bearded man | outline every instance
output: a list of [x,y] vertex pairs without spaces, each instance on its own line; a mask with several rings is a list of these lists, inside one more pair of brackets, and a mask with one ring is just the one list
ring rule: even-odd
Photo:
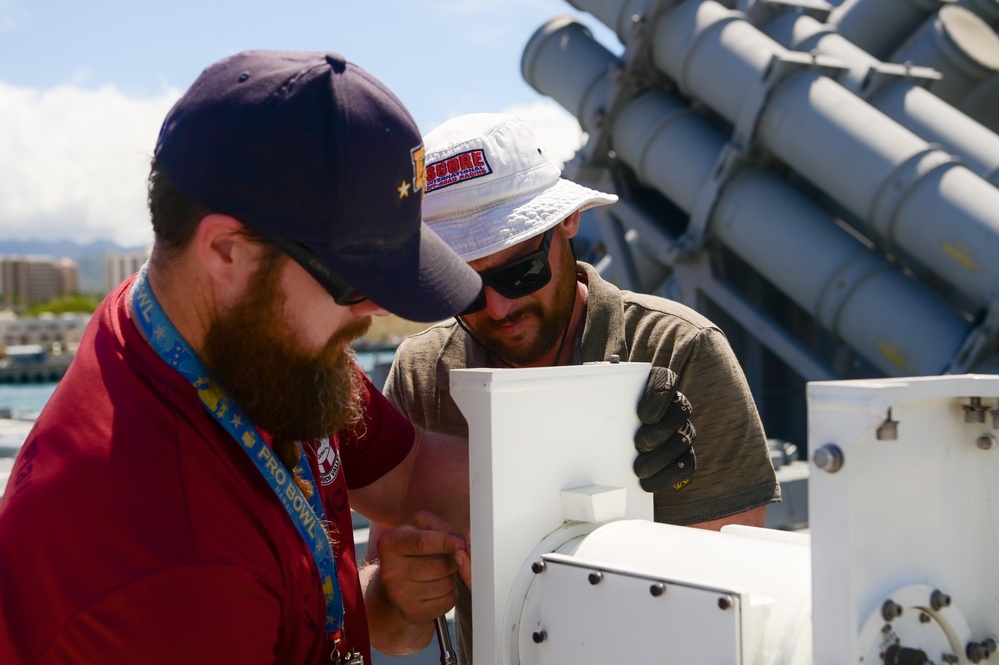
[[[556,366],[608,360],[614,354],[623,361],[652,363],[653,367],[636,411],[643,425],[636,431],[634,470],[645,490],[654,493],[655,521],[713,529],[729,524],[764,525],[765,506],[781,497],[761,422],[741,368],[720,328],[692,309],[660,297],[622,291],[602,279],[593,266],[576,261],[571,241],[579,230],[581,210],[614,203],[617,198],[564,179],[532,128],[514,115],[481,113],[451,118],[425,136],[427,189],[423,220],[481,275],[483,288],[476,300],[458,316],[407,339],[398,350],[385,387],[386,396],[418,427],[467,438],[469,427],[450,394],[449,371],[454,368]],[[449,608],[453,597],[441,594],[440,562],[410,544],[419,535],[409,528],[384,531],[377,523],[372,529],[367,557],[375,559],[361,571],[363,583],[392,599],[407,628],[393,631],[396,641],[385,648],[401,654],[429,641],[434,633],[433,617]],[[467,586],[460,586],[456,610],[459,663],[472,663],[471,596]],[[467,493],[455,496],[452,512],[443,514],[454,528],[468,528],[457,511],[468,508]]]
[[[370,663],[369,631],[354,558],[350,506],[380,521],[400,526],[412,505],[433,510],[442,484],[414,471],[419,463],[447,453],[448,440],[415,430],[371,385],[355,365],[347,344],[385,311],[427,322],[461,311],[479,291],[480,281],[421,221],[422,143],[414,121],[393,94],[362,69],[333,53],[250,51],[208,67],[166,117],[158,140],[148,189],[155,242],[147,265],[108,296],[93,317],[77,355],[25,442],[0,505],[0,663]],[[441,531],[433,546],[467,569],[464,540]]]

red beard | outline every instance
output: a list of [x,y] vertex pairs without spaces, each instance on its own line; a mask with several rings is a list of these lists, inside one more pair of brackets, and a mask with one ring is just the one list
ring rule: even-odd
[[206,334],[203,351],[205,363],[219,382],[254,424],[270,434],[276,441],[310,441],[326,437],[359,419],[361,414],[358,392],[359,379],[349,342],[367,331],[371,319],[356,322],[333,335],[319,352],[311,352],[304,348],[295,335],[283,325],[280,314],[283,298],[278,281],[281,263],[286,258],[280,255],[265,260],[253,279],[244,301],[212,322]]

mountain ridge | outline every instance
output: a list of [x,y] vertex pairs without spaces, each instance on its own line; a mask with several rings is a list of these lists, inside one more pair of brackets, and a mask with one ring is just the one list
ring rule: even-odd
[[140,251],[144,249],[144,245],[134,246],[123,246],[113,241],[101,239],[84,244],[69,240],[0,240],[0,255],[49,256],[55,259],[69,258],[75,261],[82,256],[115,252],[127,252]]

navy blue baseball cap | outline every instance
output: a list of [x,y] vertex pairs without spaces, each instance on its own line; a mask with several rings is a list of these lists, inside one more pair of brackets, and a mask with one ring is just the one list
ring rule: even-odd
[[341,302],[346,291],[355,290],[387,310],[408,319],[425,322],[441,320],[465,309],[482,288],[479,276],[421,221],[421,205],[425,187],[424,150],[417,126],[401,102],[379,80],[334,52],[244,51],[208,67],[170,111],[161,129],[154,154],[159,167],[183,193],[215,212],[229,214],[286,250]]

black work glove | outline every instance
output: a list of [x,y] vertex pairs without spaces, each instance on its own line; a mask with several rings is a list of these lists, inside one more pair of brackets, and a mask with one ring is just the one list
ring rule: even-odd
[[653,367],[650,372],[645,390],[638,404],[637,413],[642,423],[635,436],[635,445],[639,454],[634,463],[634,470],[643,489],[648,492],[655,492],[671,487],[677,492],[690,481],[696,467],[696,460],[692,445],[696,435],[695,429],[689,419],[692,409],[687,397],[676,390],[677,376],[672,370],[664,367]]

